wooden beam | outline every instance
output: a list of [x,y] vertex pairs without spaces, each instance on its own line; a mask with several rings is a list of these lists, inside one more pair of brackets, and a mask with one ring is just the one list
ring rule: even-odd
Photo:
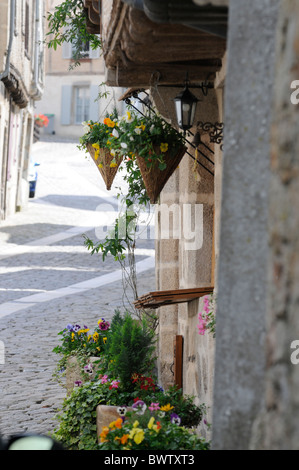
[[177,385],[181,390],[183,387],[183,336],[177,334],[174,340],[174,377],[175,385]]
[[159,308],[163,306],[176,304],[181,303],[189,302],[191,301],[213,293],[214,287],[203,287],[205,288],[185,289],[179,289],[175,290],[161,291],[152,292],[143,295],[136,300],[134,304],[137,309],[145,309],[149,308],[154,309]]
[[148,88],[155,85],[177,85],[178,88],[182,87],[185,81],[187,71],[190,85],[195,85],[207,80],[213,82],[216,76],[216,72],[221,68],[221,65],[191,65],[187,63],[185,64],[156,64],[137,66],[139,65],[130,65],[126,67],[119,64],[117,68],[106,68],[106,76],[105,81],[107,86],[111,86],[133,88]]

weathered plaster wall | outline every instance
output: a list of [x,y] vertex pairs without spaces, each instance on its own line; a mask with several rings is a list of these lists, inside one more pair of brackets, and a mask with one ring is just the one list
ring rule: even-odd
[[245,0],[230,0],[230,9],[227,74],[225,96],[225,139],[223,165],[220,249],[218,273],[217,318],[213,424],[213,449],[245,449],[249,447],[253,423],[263,404],[265,365],[265,322],[267,279],[268,243],[267,221],[268,217],[268,193],[270,169],[270,137],[272,90],[275,59],[275,35],[279,1],[257,0],[249,2]]

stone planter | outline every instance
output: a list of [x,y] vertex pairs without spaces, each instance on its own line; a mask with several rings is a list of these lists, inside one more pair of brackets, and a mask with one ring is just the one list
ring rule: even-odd
[[[120,417],[117,411],[118,407],[118,406],[99,405],[97,408],[97,416],[96,420],[97,430],[97,436],[99,436],[102,431],[103,426],[104,427],[109,427],[110,423],[116,420]],[[133,411],[132,407],[128,407],[127,410],[129,411]]]
[[[79,381],[86,382],[91,380],[94,376],[96,370],[96,366],[93,367],[93,374],[87,374],[83,372],[81,363],[79,364],[77,357],[73,356],[68,359],[66,370],[66,384],[67,394],[69,395],[72,391],[75,386],[75,382]],[[97,361],[99,361],[99,357],[92,357],[87,360],[85,365],[89,364],[93,364]]]

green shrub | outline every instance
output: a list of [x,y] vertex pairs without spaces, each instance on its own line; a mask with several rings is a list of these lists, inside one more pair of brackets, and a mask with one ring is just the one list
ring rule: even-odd
[[106,367],[106,373],[120,379],[121,385],[124,391],[129,392],[134,391],[134,385],[132,381],[133,374],[151,374],[155,365],[155,359],[153,355],[155,348],[155,335],[147,326],[145,319],[141,321],[133,319],[131,315],[127,312],[123,318],[117,312],[111,323],[111,327],[107,335],[107,340],[105,353]]

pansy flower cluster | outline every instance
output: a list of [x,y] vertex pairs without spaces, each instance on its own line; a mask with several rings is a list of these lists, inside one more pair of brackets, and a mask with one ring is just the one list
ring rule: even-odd
[[192,437],[189,431],[185,428],[181,426],[181,420],[179,416],[172,412],[173,408],[170,403],[163,406],[153,402],[149,407],[141,399],[136,399],[131,408],[120,406],[117,410],[120,417],[103,428],[99,436],[100,446],[101,449],[137,450],[143,449],[164,448],[159,446],[167,444],[169,446],[174,436],[184,438]]
[[58,333],[62,337],[60,345],[56,347],[53,351],[59,354],[69,355],[74,352],[83,352],[88,355],[99,356],[105,346],[107,339],[106,334],[110,327],[110,323],[103,318],[98,321],[98,325],[92,333],[89,328],[85,325],[82,327],[78,324],[68,324],[64,330]]

